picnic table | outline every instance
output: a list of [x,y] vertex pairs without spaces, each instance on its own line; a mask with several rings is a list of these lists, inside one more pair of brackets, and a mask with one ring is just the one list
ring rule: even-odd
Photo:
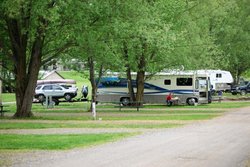
[[5,112],[9,111],[8,110],[4,110],[4,106],[2,105],[0,105],[0,109],[1,117],[3,117]]
[[121,102],[118,102],[118,106],[114,106],[119,108],[119,110],[120,112],[122,108],[136,108],[138,112],[139,110],[139,108],[143,108],[143,105],[140,105],[144,103],[143,102],[139,102],[138,101],[134,102],[129,102],[129,104],[125,105]]

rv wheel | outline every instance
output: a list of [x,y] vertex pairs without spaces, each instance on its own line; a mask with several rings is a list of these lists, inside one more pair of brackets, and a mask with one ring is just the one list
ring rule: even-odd
[[124,97],[120,99],[121,104],[124,106],[125,106],[129,105],[130,101],[128,97]]
[[190,105],[195,105],[196,100],[194,99],[196,98],[188,98],[187,100],[187,104]]

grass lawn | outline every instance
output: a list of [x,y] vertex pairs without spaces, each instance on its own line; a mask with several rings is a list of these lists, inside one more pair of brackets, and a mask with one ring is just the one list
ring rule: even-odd
[[125,122],[120,122],[116,123],[116,122],[97,121],[97,122],[71,123],[67,122],[61,123],[44,123],[24,122],[8,122],[0,123],[0,129],[36,129],[55,128],[131,128],[135,129],[142,128],[140,129],[148,128],[146,129],[165,128],[170,128],[180,126],[184,124],[170,123],[158,122],[146,121],[129,122],[123,121]]
[[183,108],[190,109],[195,108],[193,109],[198,108],[219,108],[217,109],[223,108],[227,109],[228,108],[237,108],[250,106],[250,103],[247,101],[223,101],[219,103],[220,102],[215,101],[209,104],[201,104],[197,106],[190,106],[186,105],[180,106],[176,106],[166,107],[166,105],[145,105],[145,108],[171,108],[169,109],[174,108]]
[[80,134],[58,135],[30,135],[8,134],[4,134],[0,135],[0,149],[14,149],[16,150],[21,149],[28,150],[32,149],[51,150],[55,150],[70,149],[78,147],[85,147],[93,145],[100,144],[111,141],[114,141],[123,138],[128,137],[134,135],[131,133],[112,133],[108,134]]
[[14,102],[15,100],[15,94],[13,93],[3,93],[2,96],[2,101],[5,102]]
[[[74,103],[62,103],[58,106],[52,109],[48,109],[40,104],[33,104],[32,109],[35,117],[27,119],[15,120],[9,116],[15,112],[15,104],[6,104],[6,109],[12,111],[5,114],[5,117],[0,117],[0,130],[13,129],[33,129],[62,128],[120,128],[137,129],[141,131],[144,129],[150,129],[169,128],[182,126],[190,122],[211,119],[221,115],[229,108],[234,108],[250,106],[249,102],[223,102],[221,103],[215,102],[211,104],[195,106],[176,106],[168,107],[165,105],[146,105],[138,112],[134,109],[119,111],[119,108],[114,108],[114,105],[102,105],[104,104],[97,105],[97,118],[103,119],[99,121],[93,121],[91,113],[87,111],[89,107],[89,103],[78,102]],[[113,134],[108,133],[104,134],[77,134],[61,135],[57,134],[49,135],[44,134],[40,135],[0,134],[0,150],[12,149],[13,150],[19,149],[23,150],[38,149],[44,149],[48,150],[55,149],[69,149],[77,147],[81,147],[103,143],[109,141],[117,140],[121,138],[131,136],[131,134],[123,133]]]
[[233,99],[245,98],[249,98],[250,96],[250,94],[248,93],[245,95],[244,96],[239,94],[235,95],[233,95],[230,93],[225,93],[224,92],[223,97]]

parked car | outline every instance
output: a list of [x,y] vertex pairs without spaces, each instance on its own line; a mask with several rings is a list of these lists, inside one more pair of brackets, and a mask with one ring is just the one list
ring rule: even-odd
[[235,95],[239,94],[244,95],[248,93],[250,93],[250,82],[247,82],[246,85],[238,86],[231,89],[231,93],[234,95]]
[[67,101],[71,101],[72,99],[73,98],[77,96],[77,87],[68,87],[63,85],[55,84],[46,84],[42,85],[38,85],[35,90],[35,98],[39,100],[39,102],[44,102],[46,100],[46,96],[52,96],[52,98],[57,100],[58,102],[58,99],[63,98]]

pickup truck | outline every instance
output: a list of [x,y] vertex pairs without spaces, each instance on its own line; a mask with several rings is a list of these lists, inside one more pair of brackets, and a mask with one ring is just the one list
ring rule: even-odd
[[231,89],[231,93],[234,95],[240,94],[243,95],[247,95],[245,94],[250,93],[250,82],[246,83],[248,84],[242,86],[238,86],[234,88]]

